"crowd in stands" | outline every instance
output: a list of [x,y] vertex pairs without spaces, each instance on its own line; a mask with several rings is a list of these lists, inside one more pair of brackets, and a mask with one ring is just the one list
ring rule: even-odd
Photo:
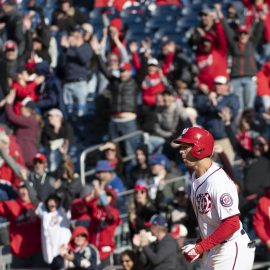
[[[189,196],[190,172],[180,160],[178,147],[172,142],[186,127],[202,126],[211,132],[215,139],[213,158],[226,172],[235,183],[239,194],[240,217],[249,236],[260,241],[255,260],[269,260],[270,242],[270,51],[270,0],[208,1],[186,0],[0,0],[0,245],[4,246],[3,253],[12,252],[12,268],[84,269],[100,270],[113,265],[121,265],[124,270],[199,269],[197,264],[188,264],[179,251],[184,244],[195,242],[199,236],[196,220]],[[81,178],[79,164],[81,151],[97,145],[85,160],[87,168],[95,173],[86,177],[86,184]],[[124,223],[128,228],[125,249],[117,253],[116,233]],[[119,144],[113,140],[138,131],[143,135],[131,136]]]

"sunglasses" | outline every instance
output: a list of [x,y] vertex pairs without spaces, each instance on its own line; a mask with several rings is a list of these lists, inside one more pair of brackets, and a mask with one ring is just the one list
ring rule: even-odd
[[140,193],[141,194],[145,194],[147,192],[143,190],[137,190],[136,189],[135,194],[139,194]]
[[88,237],[84,234],[79,234],[75,236],[78,237],[86,237],[84,238]]

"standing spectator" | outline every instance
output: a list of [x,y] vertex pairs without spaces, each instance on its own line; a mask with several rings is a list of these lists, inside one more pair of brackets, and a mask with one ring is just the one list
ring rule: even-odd
[[157,239],[155,242],[151,243],[149,241],[146,237],[142,237],[138,234],[133,237],[133,244],[139,248],[139,257],[140,261],[145,269],[150,269],[154,270],[163,269],[173,270],[177,269],[177,261],[178,247],[176,242],[173,238],[168,232],[166,219],[160,215],[155,215],[151,217],[149,224],[151,232]]
[[159,64],[157,59],[153,58],[152,58],[147,61],[147,73],[142,83],[142,95],[143,105],[146,106],[151,106],[155,105],[156,101],[156,95],[162,93],[165,88],[164,81],[165,80],[164,76],[158,66]]
[[25,42],[23,24],[23,20],[22,15],[18,9],[17,8],[17,2],[14,0],[2,0],[1,2],[2,14],[0,17],[0,21],[1,23],[5,23],[5,34],[7,35],[7,39],[9,40],[13,40],[18,46],[18,55],[21,56],[24,51],[26,45]]
[[191,46],[199,47],[202,41],[202,39],[205,35],[214,37],[215,39],[216,35],[214,28],[214,23],[213,12],[209,7],[205,6],[204,5],[199,14],[200,18],[200,22],[199,26],[194,29],[193,28],[189,42]]
[[266,246],[268,253],[270,252],[270,219],[269,215],[270,199],[270,186],[268,186],[264,188],[264,195],[259,201],[256,208],[256,211],[253,217],[253,224],[255,231],[258,236]]
[[231,74],[230,75],[234,93],[239,97],[240,107],[241,110],[248,108],[253,108],[256,94],[256,83],[254,78],[256,75],[257,70],[255,56],[255,52],[258,45],[261,39],[263,31],[263,24],[264,16],[262,15],[259,21],[255,23],[253,31],[251,33],[245,25],[240,25],[236,35],[227,23],[222,14],[220,5],[216,5],[217,9],[217,13],[220,18],[226,34],[227,40],[232,58]]
[[99,262],[99,256],[97,251],[95,247],[88,242],[89,234],[87,230],[83,227],[79,226],[74,228],[70,242],[68,245],[63,245],[60,249],[60,255],[56,256],[53,260],[51,267],[52,270],[68,269],[69,270],[73,269],[84,270],[97,270]]
[[119,211],[115,208],[115,204],[117,195],[113,189],[105,189],[100,185],[98,181],[94,181],[93,184],[95,190],[94,199],[92,194],[84,199],[88,207],[91,220],[89,230],[89,242],[97,247],[100,256],[101,262],[98,269],[101,270],[107,266],[113,264],[113,260],[112,255],[114,251],[115,247],[114,238],[115,231],[117,227],[121,222],[120,217]]
[[231,145],[227,135],[225,129],[223,121],[220,116],[221,111],[225,108],[231,112],[231,121],[234,132],[236,132],[236,121],[238,114],[239,108],[240,108],[238,96],[230,92],[230,85],[226,77],[222,76],[217,76],[214,80],[214,92],[209,93],[209,95],[201,94],[197,95],[197,97],[194,102],[196,108],[199,114],[199,119],[198,123],[209,130],[213,135],[215,139],[215,144],[220,144],[223,148],[232,165],[234,158],[234,152]]
[[264,105],[264,110],[267,111],[270,107],[270,61],[269,61],[265,63],[257,73],[256,75],[257,89],[257,95],[262,99],[263,107]]
[[227,64],[227,43],[225,34],[219,18],[217,17],[213,26],[213,28],[215,31],[215,35],[208,33],[203,35],[200,39],[200,43],[196,51],[196,57],[195,61],[198,67],[199,71],[198,78],[198,82],[200,90],[206,94],[214,90],[214,81],[215,77],[220,76],[228,77]]
[[[135,80],[131,76],[131,70],[132,68],[130,64],[126,62],[122,63],[120,67],[120,78],[115,77],[107,68],[100,55],[100,47],[96,40],[92,39],[91,45],[96,55],[101,72],[105,75],[110,82],[109,88],[112,94],[111,109],[111,115],[110,129],[111,137],[115,138],[122,135],[134,132],[137,130],[136,120],[137,116],[136,111],[137,86]],[[136,149],[137,139],[132,138],[125,141],[125,151],[127,155],[132,155]]]
[[43,128],[41,139],[41,143],[46,149],[49,153],[49,171],[55,171],[58,167],[62,159],[62,155],[68,153],[69,147],[74,143],[74,137],[73,130],[69,123],[66,122],[63,117],[63,113],[59,109],[53,108],[47,113],[48,119],[48,123]]
[[73,6],[73,1],[71,0],[58,0],[59,7],[54,13],[53,12],[51,26],[52,24],[52,30],[56,32],[57,31],[66,31],[66,32],[70,31],[77,25],[82,25],[82,24],[87,22],[87,18],[86,15]]
[[54,193],[55,192],[54,185],[56,179],[50,174],[49,175],[48,170],[47,165],[48,167],[47,157],[42,153],[36,153],[33,160],[33,168],[29,171],[28,180],[35,190],[37,194],[37,198],[41,201],[44,202],[49,195]]
[[13,110],[12,105],[14,101],[17,93],[13,90],[11,90],[6,99],[7,104],[6,107],[7,118],[15,128],[16,139],[22,150],[23,157],[25,161],[26,166],[30,168],[33,164],[34,157],[37,152],[37,148],[40,131],[41,121],[40,117],[36,114],[35,109],[35,104],[28,98],[26,98],[22,101],[20,111],[21,109],[21,115],[16,115]]
[[40,76],[44,76],[45,80],[44,81],[40,86],[38,90],[39,99],[36,103],[36,105],[41,111],[43,113],[50,109],[55,108],[56,108],[60,109],[63,113],[65,116],[65,108],[63,99],[63,95],[61,83],[59,79],[50,68],[48,62],[44,61],[40,62],[42,63],[37,63],[35,66],[35,73]]
[[30,80],[30,75],[28,71],[25,66],[19,66],[16,71],[16,77],[13,81],[11,85],[11,89],[14,89],[16,92],[16,99],[14,103],[14,112],[19,115],[20,115],[20,109],[22,100],[27,97],[32,98],[30,99],[34,102],[38,100],[38,88],[40,84],[44,81],[44,77],[42,76],[37,76],[34,80]]
[[[72,29],[69,36],[63,36],[61,40],[61,45],[63,49],[62,62],[62,66],[64,73],[64,87],[63,89],[64,101],[69,115],[76,111],[77,116],[81,116],[85,115],[86,111],[86,107],[88,92],[88,86],[87,82],[88,76],[89,63],[91,55],[91,50],[88,44],[85,43],[84,38],[84,29],[78,25]],[[77,103],[77,107],[75,110],[75,100]]]
[[10,242],[11,252],[13,256],[13,261],[12,266],[15,267],[37,268],[42,261],[40,254],[41,249],[40,230],[40,220],[34,215],[35,207],[30,199],[29,191],[24,182],[22,182],[18,188],[18,193],[19,197],[15,200],[1,201],[0,204],[0,216],[6,217],[10,225]]
[[59,255],[61,245],[66,245],[70,241],[71,235],[70,228],[69,230],[70,224],[67,215],[65,211],[61,206],[61,201],[59,197],[55,194],[50,194],[44,203],[42,202],[37,206],[36,212],[37,216],[41,219],[41,225],[42,230],[41,235],[42,249],[44,261],[48,264],[50,264],[55,256]]

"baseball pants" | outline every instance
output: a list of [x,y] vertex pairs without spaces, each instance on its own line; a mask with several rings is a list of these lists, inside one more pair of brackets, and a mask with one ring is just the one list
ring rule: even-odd
[[252,270],[255,254],[255,245],[250,240],[246,233],[241,234],[234,239],[230,241],[224,243],[217,246],[208,252],[205,265],[204,270]]

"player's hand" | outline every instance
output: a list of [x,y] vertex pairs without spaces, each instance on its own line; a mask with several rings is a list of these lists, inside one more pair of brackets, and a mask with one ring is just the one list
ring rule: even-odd
[[182,249],[182,253],[186,260],[190,263],[194,262],[196,260],[200,257],[203,252],[202,248],[198,245],[192,244],[191,244],[184,246]]

